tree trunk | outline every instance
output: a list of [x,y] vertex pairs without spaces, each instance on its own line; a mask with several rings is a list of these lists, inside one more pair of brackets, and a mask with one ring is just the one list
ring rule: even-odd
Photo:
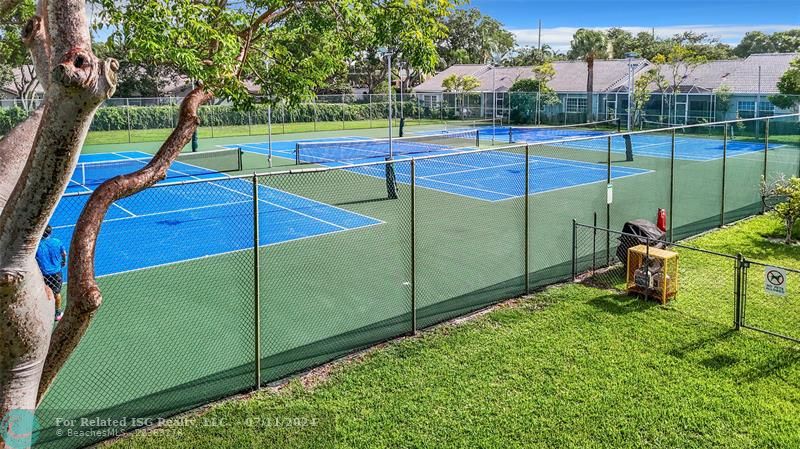
[[[44,67],[43,86],[47,86],[39,125],[29,147],[9,150],[5,137],[0,144],[2,155],[14,153],[16,163],[23,157],[26,162],[15,178],[0,180],[0,186],[14,184],[0,215],[0,313],[4,319],[0,327],[0,416],[12,409],[31,409],[35,407],[38,388],[53,326],[54,305],[48,294],[34,256],[43,231],[69,181],[95,111],[102,101],[112,95],[115,87],[118,64],[114,60],[100,61],[92,53],[84,0],[64,0],[49,2],[40,0],[37,16],[26,29],[24,39],[49,48],[42,51],[31,51],[34,59],[47,54],[46,61],[35,60],[36,67]],[[10,174],[19,166],[15,163],[8,169]],[[26,121],[21,126],[31,126],[32,122]],[[24,135],[18,141],[25,143]]]
[[211,99],[211,95],[198,86],[182,100],[178,123],[171,134],[147,165],[140,170],[105,181],[93,192],[83,210],[75,227],[71,244],[68,271],[70,279],[68,286],[68,296],[70,303],[61,322],[54,332],[44,366],[38,394],[40,401],[66,361],[77,346],[102,302],[102,297],[95,279],[94,259],[96,243],[105,214],[113,202],[132,195],[164,179],[170,166],[190,140],[199,123],[197,111],[201,105]]
[[786,234],[786,238],[785,243],[787,244],[791,244],[793,240],[792,239],[793,228],[794,226],[795,220],[793,219],[787,219],[786,218],[785,223],[787,229]]
[[593,115],[593,70],[594,58],[590,56],[591,57],[587,57],[587,90],[586,113],[586,121],[587,123],[592,121]]

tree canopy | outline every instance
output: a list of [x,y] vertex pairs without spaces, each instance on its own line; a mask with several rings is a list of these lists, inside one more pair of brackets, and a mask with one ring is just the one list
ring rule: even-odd
[[738,45],[733,50],[733,54],[738,57],[744,58],[752,54],[761,53],[769,53],[776,52],[783,53],[800,52],[800,28],[769,34],[758,31],[753,31],[747,32]]
[[483,14],[476,8],[470,9],[459,9],[445,19],[444,24],[447,28],[448,32],[445,38],[438,43],[438,51],[444,66],[460,63],[487,63],[492,60],[492,56],[496,54],[506,55],[515,47],[515,39],[513,34],[505,29],[499,21]]

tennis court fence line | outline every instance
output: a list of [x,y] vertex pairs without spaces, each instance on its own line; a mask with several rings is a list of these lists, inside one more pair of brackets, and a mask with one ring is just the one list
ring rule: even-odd
[[[800,175],[800,113],[784,116],[535,142],[342,166],[315,167],[160,184],[118,202],[105,219],[98,244],[97,270],[115,266],[98,280],[105,300],[88,332],[36,412],[41,426],[37,447],[72,448],[91,445],[109,436],[110,421],[97,420],[79,436],[64,438],[57,422],[85,417],[130,418],[120,430],[139,428],[144,420],[166,418],[236,394],[252,390],[373,345],[415,332],[540,288],[574,279],[575,223],[591,223],[598,229],[621,230],[625,222],[642,217],[654,221],[658,208],[668,211],[669,244],[762,212],[761,180]],[[69,233],[90,192],[65,195],[57,215],[63,219],[56,230]],[[581,248],[606,248],[607,241],[580,227]],[[733,284],[734,262],[722,256],[718,273]],[[581,262],[611,253],[581,253]]]

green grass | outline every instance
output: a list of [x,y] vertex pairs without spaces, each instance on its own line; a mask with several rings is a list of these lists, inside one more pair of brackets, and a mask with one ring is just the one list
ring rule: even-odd
[[[798,447],[800,443],[800,353],[798,347],[749,331],[734,332],[730,327],[684,309],[685,296],[666,308],[607,291],[574,284],[550,289],[459,326],[449,325],[368,353],[362,360],[336,365],[327,378],[311,389],[296,379],[278,393],[261,392],[248,399],[225,402],[197,418],[195,424],[136,434],[110,445],[115,448],[366,447],[395,447],[700,448]],[[696,239],[691,243],[725,251],[740,250],[765,257],[772,253],[761,237],[775,233],[777,223],[765,216]],[[776,261],[798,261],[800,249],[776,248]],[[268,423],[297,418],[300,426],[275,426]],[[681,253],[682,261],[702,265],[703,260]]]
[[[274,135],[343,130],[386,129],[386,119],[379,119],[373,120],[335,121],[284,123],[273,123],[272,131]],[[90,131],[86,139],[86,145],[96,145],[164,141],[172,131],[171,127],[160,129],[142,129],[103,131]],[[205,126],[199,128],[198,134],[201,139],[252,136],[265,136],[267,132],[267,123],[249,125],[235,125],[212,127]],[[407,126],[413,126],[441,124],[441,120],[427,119],[408,119]],[[399,127],[397,120],[394,127]]]

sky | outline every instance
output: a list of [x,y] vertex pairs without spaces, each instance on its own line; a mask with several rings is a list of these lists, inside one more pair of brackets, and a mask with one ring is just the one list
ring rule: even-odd
[[640,0],[636,1],[619,0],[472,0],[468,7],[475,7],[500,21],[515,34],[520,45],[536,45],[538,20],[542,20],[542,42],[560,50],[567,50],[572,34],[579,27],[604,29],[616,26],[635,32],[655,30],[656,35],[664,37],[685,31],[705,32],[727,43],[737,44],[746,31],[757,30],[770,33],[792,28],[800,28],[800,0]]

